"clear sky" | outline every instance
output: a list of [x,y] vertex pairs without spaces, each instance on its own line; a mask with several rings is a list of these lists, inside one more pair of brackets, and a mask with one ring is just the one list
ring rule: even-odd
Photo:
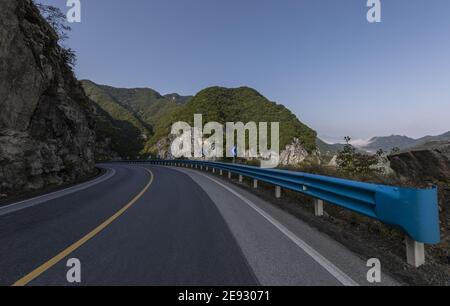
[[[175,92],[186,95],[191,95],[206,87],[216,85],[234,87],[245,85],[255,88],[271,100],[284,104],[325,139],[332,140],[348,135],[361,139],[377,136],[399,134],[415,137],[440,134],[450,130],[450,0],[382,0],[382,23],[368,24],[366,0],[123,0],[82,0],[82,22],[74,25],[68,45],[77,51],[78,57],[76,71],[78,78],[119,87],[150,87],[164,94]],[[65,9],[66,0],[41,0],[40,3],[56,5]]]

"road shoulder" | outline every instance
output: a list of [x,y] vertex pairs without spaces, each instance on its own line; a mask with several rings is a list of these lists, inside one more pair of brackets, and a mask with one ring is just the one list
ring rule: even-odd
[[[292,262],[298,262],[299,258],[292,258],[289,267],[281,267],[282,263],[274,258],[276,252],[267,249],[269,245],[263,241],[265,232],[260,228],[254,230],[251,226],[265,227],[260,220],[249,222],[254,218],[255,212],[248,212],[244,215],[241,208],[235,208],[244,204],[236,198],[232,200],[222,197],[223,191],[217,191],[220,187],[205,176],[218,180],[256,205],[265,212],[276,220],[322,255],[359,284],[364,285],[372,285],[367,280],[366,276],[369,269],[366,265],[368,259],[361,258],[344,246],[333,239],[271,203],[262,199],[254,194],[235,185],[224,179],[207,173],[186,169],[176,169],[180,171],[186,173],[203,188],[214,201],[225,218],[236,238],[251,262],[256,274],[262,279],[262,283],[268,285],[276,285],[285,284],[296,285],[298,281],[305,283],[304,277],[299,276],[298,273],[315,273],[319,271],[302,271],[303,267],[297,267],[297,272]],[[399,285],[396,281],[384,273],[381,285]],[[274,262],[268,262],[264,257],[272,258]],[[263,254],[256,254],[262,250]],[[302,256],[303,261],[308,260]],[[271,248],[277,248],[274,244]]]

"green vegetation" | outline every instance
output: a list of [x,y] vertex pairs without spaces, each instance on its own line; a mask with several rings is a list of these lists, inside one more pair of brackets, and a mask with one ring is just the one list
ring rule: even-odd
[[93,102],[97,109],[97,118],[96,131],[98,140],[102,141],[108,138],[112,141],[112,149],[124,158],[146,157],[148,153],[145,149],[145,145],[149,138],[153,136],[153,126],[157,125],[161,119],[167,114],[181,107],[191,97],[184,97],[176,95],[169,95],[164,97],[155,91],[147,88],[125,89],[95,84],[94,82],[85,79],[81,83],[87,95]]
[[172,124],[178,121],[185,121],[193,126],[194,114],[202,114],[204,123],[213,121],[221,123],[232,122],[280,122],[280,142],[281,150],[295,138],[299,138],[306,149],[310,152],[316,148],[316,132],[300,122],[295,115],[282,105],[270,101],[253,89],[245,87],[233,89],[218,87],[212,87],[201,91],[194,97],[184,97],[174,94],[163,96],[154,90],[145,88],[127,89],[115,88],[96,84],[90,81],[81,81],[88,96],[100,109],[97,127],[97,133],[100,140],[106,138],[112,139],[113,149],[123,157],[145,156],[149,154],[156,155],[156,143],[170,134]]
[[350,144],[351,138],[349,137],[345,137],[346,143],[341,151],[337,154],[337,161],[338,169],[350,177],[363,175],[384,174],[384,168],[379,165],[385,163],[386,163],[386,157],[384,157],[385,154],[383,150],[378,150],[375,155],[371,155],[359,152]]
[[39,10],[42,16],[47,22],[54,30],[57,35],[59,44],[61,48],[61,54],[64,62],[72,68],[76,65],[76,55],[74,50],[65,46],[64,43],[68,38],[68,34],[71,30],[71,27],[68,25],[66,15],[58,8],[54,6],[41,4],[42,3],[34,3]]
[[[103,142],[107,139],[111,140],[112,149],[122,157],[125,158],[135,158],[142,155],[142,151],[145,141],[140,130],[133,125],[130,121],[122,120],[116,120],[108,113],[102,109],[99,105],[94,102],[97,108],[96,121],[96,126],[97,142]],[[95,156],[99,160],[108,159],[108,156]]]
[[280,122],[280,145],[282,150],[287,145],[291,143],[294,138],[299,138],[306,149],[310,152],[316,148],[316,132],[300,122],[294,114],[282,105],[277,104],[268,100],[255,90],[250,88],[244,87],[232,89],[217,87],[212,87],[201,91],[184,106],[171,113],[166,115],[155,128],[155,134],[149,143],[149,147],[153,145],[160,139],[168,135],[172,124],[178,121],[183,121],[193,125],[194,114],[203,114],[203,122],[218,122],[222,124],[229,122]]
[[96,132],[98,141],[104,141],[107,137],[111,139],[113,150],[123,157],[136,157],[142,154],[142,150],[146,140],[151,134],[151,128],[145,123],[100,87],[89,81],[82,81],[82,85],[87,95],[93,102],[97,109],[97,115]]
[[148,88],[138,88],[132,89],[116,88],[102,85],[97,87],[107,94],[131,112],[139,119],[150,127],[155,126],[163,116],[181,107],[181,103],[179,103],[171,97],[161,95],[157,92]]

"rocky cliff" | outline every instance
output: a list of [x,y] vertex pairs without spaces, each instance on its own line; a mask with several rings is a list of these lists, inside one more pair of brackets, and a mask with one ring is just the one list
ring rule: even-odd
[[403,177],[418,181],[437,181],[450,182],[450,141],[445,142],[434,142],[389,156],[391,167],[396,173]]
[[92,106],[66,62],[63,49],[59,47],[57,34],[41,16],[31,0],[1,0],[0,5],[0,176],[0,194],[10,194],[18,191],[42,188],[49,184],[59,184],[72,181],[94,171],[94,156],[95,134],[93,130],[94,121],[91,117]]
[[283,165],[297,165],[302,162],[305,161],[310,154],[304,148],[301,142],[298,138],[294,138],[293,142],[285,147],[285,150],[281,151],[280,154],[280,164]]

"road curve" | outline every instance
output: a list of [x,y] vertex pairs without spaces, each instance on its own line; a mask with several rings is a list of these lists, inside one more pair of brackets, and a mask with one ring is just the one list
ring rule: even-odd
[[[22,204],[10,206],[9,210],[0,211],[0,285],[70,285],[66,278],[68,258],[78,258],[81,263],[82,285],[182,285],[186,286],[245,285],[368,285],[366,278],[367,268],[364,261],[328,237],[321,234],[288,214],[224,180],[207,174],[190,170],[154,166],[142,167],[127,165],[112,164],[103,166],[109,169],[107,177],[66,193],[55,194]],[[383,285],[395,285],[395,281],[383,275]]]

